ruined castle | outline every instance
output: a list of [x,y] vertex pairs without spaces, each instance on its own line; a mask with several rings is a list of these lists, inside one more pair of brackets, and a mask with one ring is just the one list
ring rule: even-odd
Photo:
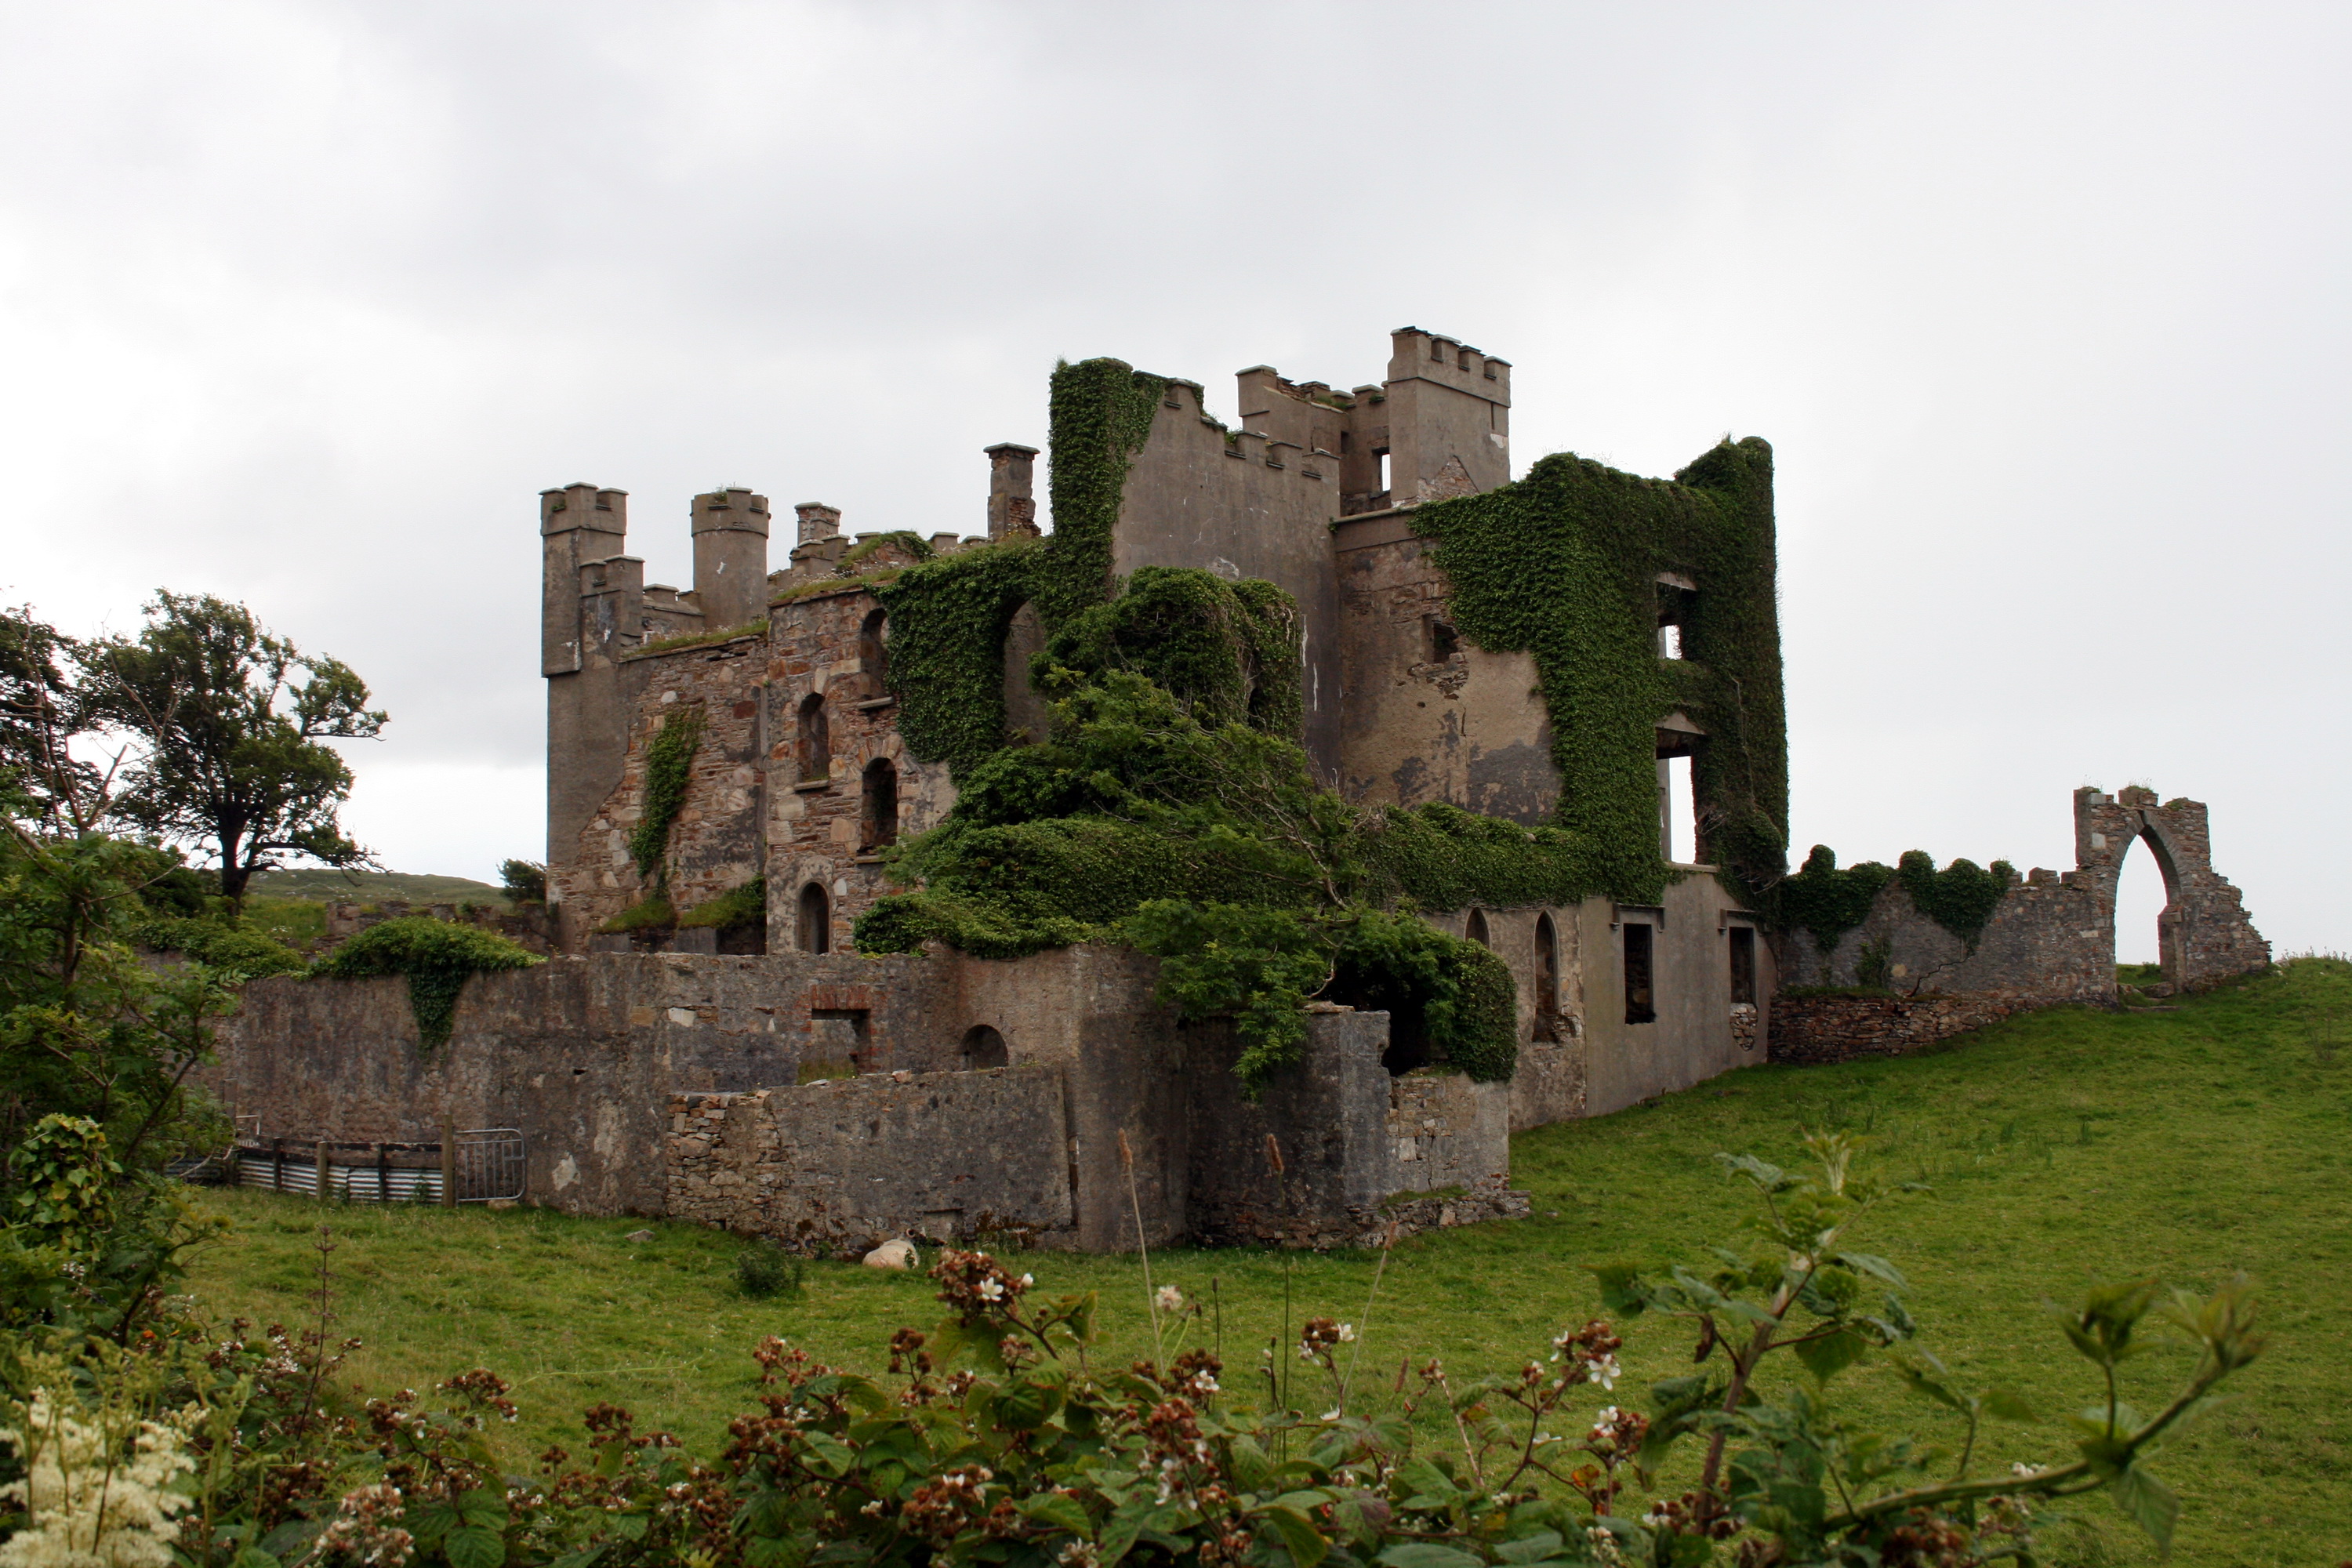
[[[1348,388],[1244,369],[1234,428],[1208,416],[1199,384],[1114,369],[1124,402],[1108,416],[1055,392],[1053,533],[1038,529],[1034,447],[989,447],[984,532],[845,530],[836,507],[799,503],[780,567],[768,498],[731,488],[691,499],[692,585],[651,584],[627,545],[627,494],[582,482],[541,496],[551,963],[470,981],[448,1047],[420,1054],[393,982],[257,983],[229,1054],[225,1093],[312,1136],[405,1138],[445,1119],[529,1130],[532,1199],[593,1212],[670,1213],[817,1246],[1016,1226],[1046,1244],[1106,1248],[1187,1238],[1322,1244],[1523,1211],[1507,1184],[1509,1132],[1626,1105],[1857,1026],[1810,1002],[1778,1025],[1777,990],[1916,976],[1904,1027],[1933,1037],[2027,1005],[2114,1000],[2114,870],[2135,838],[2155,846],[2176,896],[2167,940],[2184,984],[2258,967],[2269,955],[2207,856],[2202,806],[2079,792],[2079,868],[2015,879],[1980,931],[1957,938],[1887,881],[1863,926],[1825,942],[1774,931],[1749,893],[1784,874],[1787,790],[1769,447],[1728,439],[1666,482],[1560,456],[1515,477],[1509,446],[1510,363],[1436,332],[1393,332],[1383,380]],[[1516,988],[1517,1063],[1507,1081],[1472,1082],[1397,1055],[1388,1013],[1318,1005],[1304,1061],[1255,1102],[1236,1090],[1232,1029],[1182,1018],[1155,998],[1152,960],[1086,944],[996,962],[945,949],[861,956],[852,928],[892,888],[886,850],[944,819],[974,754],[1045,736],[1053,721],[1030,673],[1053,628],[1049,582],[1100,595],[1146,566],[1276,584],[1294,609],[1298,740],[1320,781],[1362,810],[1444,808],[1536,829],[1563,824],[1627,892],[1420,905],[1422,919],[1499,957]],[[893,603],[955,562],[1011,563],[962,600],[981,642],[949,690],[894,665]],[[1082,516],[1077,476],[1091,449],[1101,460]],[[342,1041],[330,1060],[293,1041]],[[1679,827],[1696,853],[1669,864]]]

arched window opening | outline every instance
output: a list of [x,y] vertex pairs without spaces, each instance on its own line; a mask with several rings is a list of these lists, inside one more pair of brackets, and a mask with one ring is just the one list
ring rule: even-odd
[[830,952],[831,924],[830,901],[825,890],[821,884],[812,881],[803,887],[798,899],[797,945],[803,952],[820,954]]
[[1009,1052],[1003,1036],[992,1026],[982,1025],[971,1028],[963,1037],[961,1049],[963,1068],[970,1071],[1009,1066]]
[[1538,915],[1535,932],[1537,1039],[1556,1042],[1562,1038],[1559,1026],[1559,960],[1556,927],[1549,912]]
[[[2162,965],[2164,956],[2158,931],[2162,914],[2169,900],[2154,847],[2134,840],[2126,847],[2118,871],[2115,921],[2116,963],[2120,965]],[[2154,974],[2143,972],[2142,980],[2156,978]]]
[[1492,945],[1488,923],[1482,910],[1475,909],[1468,913],[1464,933],[1466,940],[1491,949]]
[[858,637],[858,652],[869,698],[879,699],[887,694],[887,651],[885,643],[886,612],[877,608],[866,616],[861,626]]
[[892,762],[886,758],[873,760],[863,772],[860,820],[861,852],[870,853],[895,842],[898,833],[898,803],[897,769]]
[[811,693],[798,708],[797,758],[800,781],[805,783],[824,780],[829,776],[830,767],[829,727],[824,697],[820,693]]

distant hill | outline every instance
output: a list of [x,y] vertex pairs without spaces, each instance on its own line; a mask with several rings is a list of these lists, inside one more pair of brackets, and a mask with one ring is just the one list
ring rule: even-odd
[[305,868],[258,872],[249,882],[249,892],[267,897],[332,902],[375,903],[389,900],[404,900],[413,904],[472,902],[504,903],[504,889],[495,885],[454,876],[373,871],[347,872],[329,868]]

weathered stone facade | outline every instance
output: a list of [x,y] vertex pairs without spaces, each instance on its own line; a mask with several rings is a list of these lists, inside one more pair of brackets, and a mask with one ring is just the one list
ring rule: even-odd
[[[2239,890],[2212,869],[2206,806],[2183,798],[2158,805],[2155,791],[2135,785],[2113,795],[2090,786],[2074,792],[2077,868],[2063,873],[2037,868],[2010,886],[1973,944],[1917,910],[1898,877],[1881,889],[1864,922],[1824,954],[1807,931],[1790,931],[1782,942],[1781,980],[1796,987],[1853,987],[1864,984],[1864,967],[1884,965],[1886,989],[1906,995],[1961,997],[2015,1009],[2072,1003],[2109,1005],[2116,1002],[2116,894],[2122,861],[2135,840],[2145,840],[2157,859],[2169,899],[2159,921],[2159,947],[2166,979],[2177,989],[2193,991],[2269,966],[2271,951],[2244,912]],[[1777,1059],[1797,1047],[1774,1026],[1772,1053]]]

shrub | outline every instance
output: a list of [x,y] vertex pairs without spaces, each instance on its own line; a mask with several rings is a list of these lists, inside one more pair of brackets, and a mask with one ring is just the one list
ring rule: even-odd
[[163,918],[143,921],[132,929],[135,941],[157,952],[175,952],[191,961],[246,978],[298,972],[305,966],[300,954],[247,921],[202,918]]
[[519,904],[546,902],[547,869],[543,864],[518,858],[502,860],[499,869],[504,892],[509,901]]
[[754,1300],[800,1296],[804,1290],[804,1264],[802,1258],[787,1254],[769,1241],[757,1241],[739,1255],[735,1268],[736,1281],[745,1296]]
[[415,916],[387,921],[362,931],[310,967],[311,975],[348,978],[405,974],[421,1045],[428,1051],[446,1043],[453,1026],[455,1006],[467,979],[474,973],[520,969],[544,961],[515,942],[478,928]]
[[766,887],[764,878],[757,878],[677,916],[676,924],[681,928],[715,928],[722,930],[735,930],[764,924],[766,917]]

